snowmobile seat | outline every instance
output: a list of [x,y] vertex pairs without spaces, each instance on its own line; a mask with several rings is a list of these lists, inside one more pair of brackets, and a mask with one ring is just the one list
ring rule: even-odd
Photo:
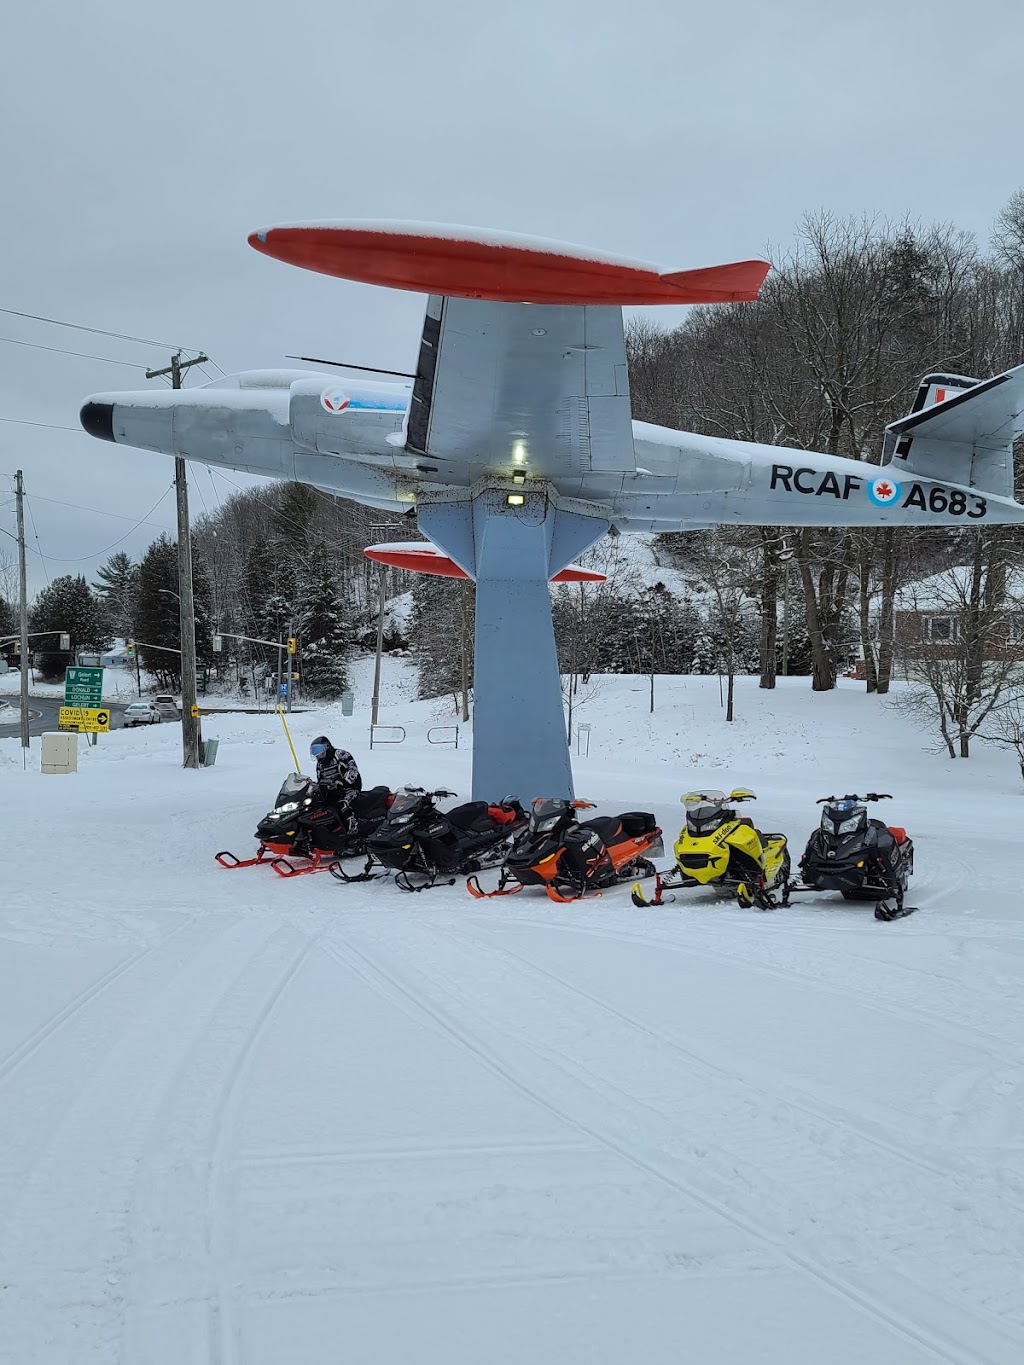
[[898,845],[905,843],[907,839],[906,829],[903,827],[887,826],[889,832],[893,837]]
[[777,840],[787,843],[786,837],[783,833],[762,831],[761,834],[762,841]]
[[469,830],[479,827],[488,815],[488,803],[484,801],[472,801],[461,805],[445,813],[445,817],[458,829]]
[[630,837],[637,837],[653,831],[657,828],[655,817],[652,813],[640,811],[630,811],[622,814],[619,818],[624,833]]
[[488,805],[487,810],[489,816],[493,822],[499,825],[504,825],[513,823],[516,817],[514,811],[503,806],[497,805]]
[[391,793],[389,787],[381,785],[361,792],[356,796],[353,806],[353,812],[357,818],[365,820],[379,819],[383,820],[386,815],[390,801]]
[[581,824],[579,828],[596,832],[606,845],[614,841],[622,832],[622,825],[619,818],[613,817],[597,817]]

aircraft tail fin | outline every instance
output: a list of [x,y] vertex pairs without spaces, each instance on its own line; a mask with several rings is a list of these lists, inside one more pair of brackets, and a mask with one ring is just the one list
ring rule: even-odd
[[963,376],[928,374],[922,381],[911,414],[887,426],[882,460],[907,474],[975,488],[995,496],[1012,498],[1014,481],[1013,443],[1024,431],[1024,366],[1020,366],[982,382]]

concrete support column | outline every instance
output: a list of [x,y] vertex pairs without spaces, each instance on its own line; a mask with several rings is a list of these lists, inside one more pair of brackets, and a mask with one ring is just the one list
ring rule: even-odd
[[472,798],[492,801],[511,793],[526,803],[537,796],[573,796],[573,783],[547,581],[605,533],[607,521],[558,509],[543,490],[524,491],[522,505],[509,505],[507,489],[486,489],[467,501],[419,505],[419,528],[476,579],[475,655]]

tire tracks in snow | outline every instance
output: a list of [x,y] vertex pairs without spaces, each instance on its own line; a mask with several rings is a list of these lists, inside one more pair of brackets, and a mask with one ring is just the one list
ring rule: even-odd
[[[749,1209],[737,1209],[692,1174],[693,1159],[672,1150],[680,1135],[664,1123],[660,1132],[638,1132],[637,1116],[644,1103],[538,1039],[524,1036],[521,1030],[494,1025],[464,996],[451,996],[452,977],[430,990],[380,961],[380,941],[361,947],[339,923],[325,946],[327,952],[399,1008],[412,1008],[509,1085],[570,1127],[648,1176],[718,1216],[901,1337],[950,1365],[1016,1365],[1024,1344],[1002,1324],[960,1306],[950,1310],[909,1283],[910,1298],[925,1298],[918,1308],[929,1317],[947,1320],[944,1328],[933,1328],[907,1314],[895,1302],[908,1284],[893,1276],[884,1295],[869,1276],[864,1283],[823,1265],[796,1247]],[[459,1018],[449,1006],[453,998],[472,1014],[469,1023]],[[411,968],[420,973],[428,955],[422,953]],[[393,958],[393,945],[383,945]]]

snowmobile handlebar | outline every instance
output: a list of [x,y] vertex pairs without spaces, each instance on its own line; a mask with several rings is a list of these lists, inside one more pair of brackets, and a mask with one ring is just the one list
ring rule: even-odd
[[841,798],[834,795],[825,798],[821,798],[817,800],[816,804],[826,804],[838,800],[863,801],[876,801],[884,799],[892,799],[892,794],[886,793],[878,793],[870,792],[862,796],[855,794],[846,794]]

